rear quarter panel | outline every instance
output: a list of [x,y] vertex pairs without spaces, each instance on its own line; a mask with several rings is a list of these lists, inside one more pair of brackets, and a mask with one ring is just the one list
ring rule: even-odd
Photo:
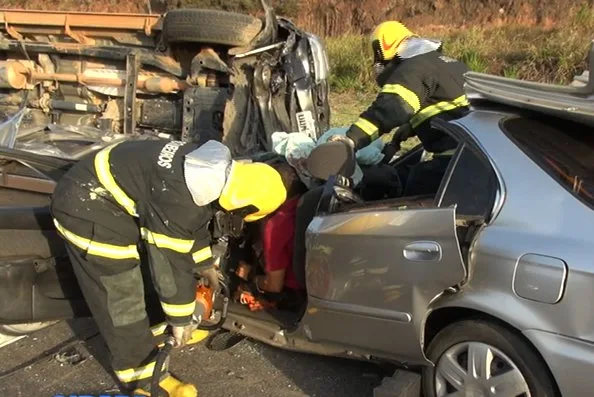
[[[528,330],[542,330],[594,342],[594,314],[590,308],[594,297],[593,263],[594,259],[594,211],[576,198],[537,165],[500,131],[499,124],[502,114],[477,111],[457,123],[467,129],[489,156],[502,180],[502,193],[500,204],[495,210],[495,218],[477,236],[470,251],[469,259],[470,277],[469,282],[459,294],[447,296],[434,302],[433,310],[445,307],[462,307],[481,311],[498,318],[524,332]],[[542,303],[517,296],[512,287],[514,271],[519,258],[526,254],[539,254],[561,259],[566,262],[568,269],[563,296],[557,304]]]

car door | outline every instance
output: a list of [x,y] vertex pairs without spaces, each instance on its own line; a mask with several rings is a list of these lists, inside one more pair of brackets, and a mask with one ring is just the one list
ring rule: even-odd
[[447,289],[463,282],[467,276],[456,231],[456,207],[433,208],[433,200],[426,206],[374,206],[316,217],[309,226],[306,274],[308,294],[308,309],[301,323],[310,339],[340,344],[358,350],[411,363],[423,363],[424,357],[419,339],[429,303]]

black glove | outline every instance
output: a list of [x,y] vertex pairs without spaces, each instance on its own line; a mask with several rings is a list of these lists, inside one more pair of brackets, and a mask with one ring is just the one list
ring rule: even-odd
[[398,145],[398,147],[400,147],[400,143],[405,141],[410,138],[415,136],[417,134],[416,133],[413,129],[410,123],[407,122],[399,126],[397,130],[395,132],[392,141],[392,143]]

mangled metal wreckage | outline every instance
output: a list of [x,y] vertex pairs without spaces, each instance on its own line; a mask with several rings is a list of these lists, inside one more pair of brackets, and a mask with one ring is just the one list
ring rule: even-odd
[[[69,13],[45,11],[0,10],[0,120],[4,120],[0,130],[0,145],[3,151],[22,151],[72,162],[115,141],[131,139],[176,139],[201,142],[216,138],[228,145],[235,156],[245,156],[270,149],[272,133],[276,131],[299,131],[316,138],[328,129],[330,113],[328,101],[328,62],[325,49],[319,38],[296,27],[290,20],[276,16],[266,1],[262,1],[264,16],[260,18],[247,15],[208,9],[174,9],[162,15],[140,14]],[[0,185],[47,192],[54,185],[48,176],[31,175],[21,163],[5,160],[2,165]]]

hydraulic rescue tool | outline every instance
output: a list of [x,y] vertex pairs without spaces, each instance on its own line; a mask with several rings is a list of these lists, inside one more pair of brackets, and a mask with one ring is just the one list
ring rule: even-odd
[[[220,329],[227,315],[227,310],[230,297],[230,290],[225,281],[219,279],[219,289],[218,296],[214,296],[216,292],[210,287],[203,284],[198,284],[196,292],[196,307],[193,317],[193,321],[198,329],[213,331]],[[164,366],[174,345],[175,340],[171,334],[167,334],[164,342],[157,355],[154,371],[151,380],[151,397],[161,397],[160,390],[160,383],[164,370]],[[198,393],[195,387],[190,384],[185,384],[177,389],[173,395],[167,397],[197,397]],[[214,311],[214,305],[217,297],[220,297],[222,301],[222,307],[220,311],[220,317],[216,323],[207,323]],[[193,343],[190,339],[189,344]]]

